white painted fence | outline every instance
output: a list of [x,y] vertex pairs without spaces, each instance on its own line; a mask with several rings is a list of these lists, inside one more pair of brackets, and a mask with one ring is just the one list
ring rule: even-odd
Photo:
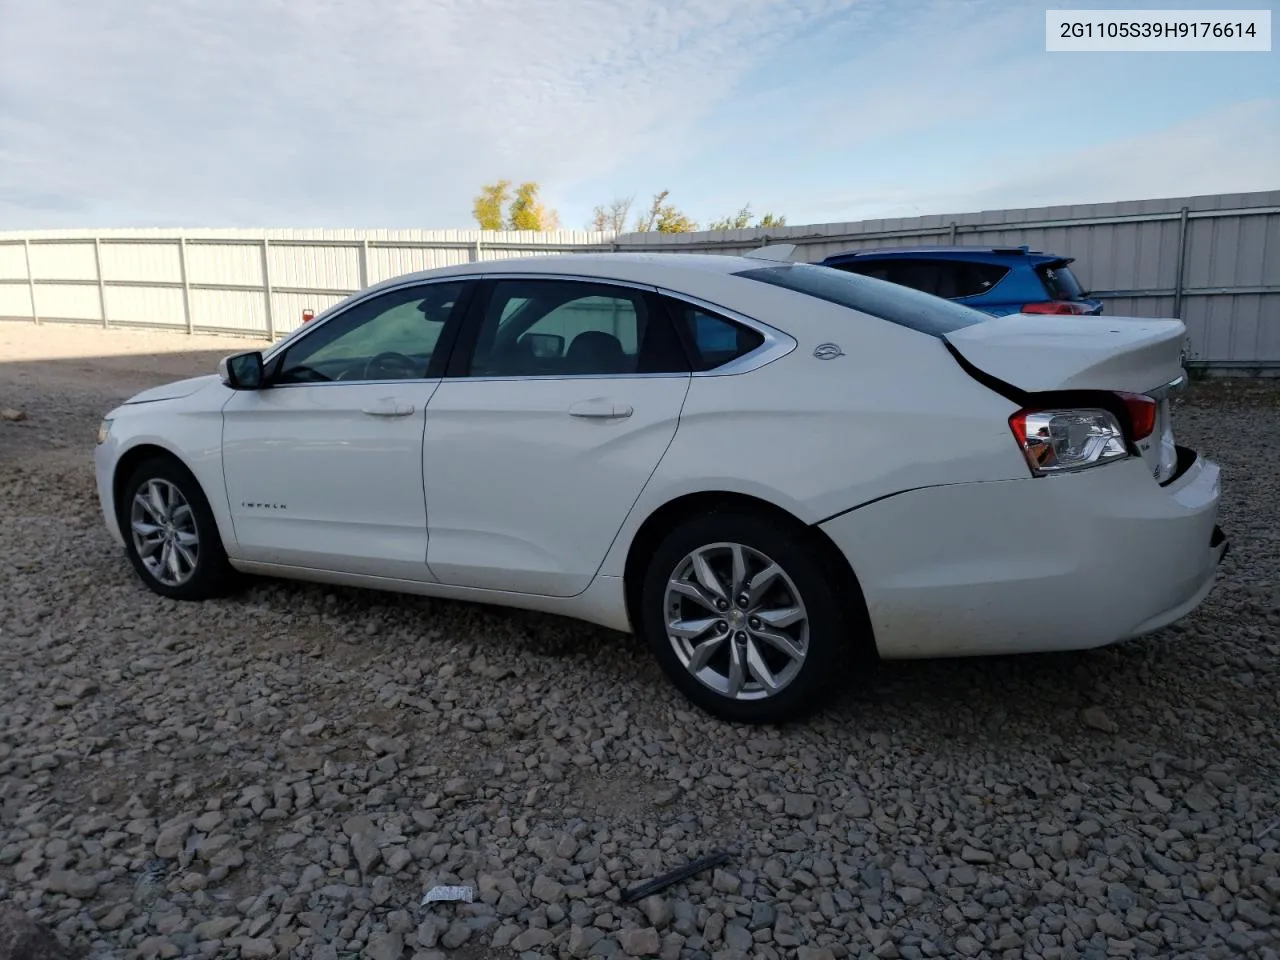
[[597,233],[577,230],[549,233],[448,230],[132,230],[0,232],[0,319],[133,326],[278,337],[296,328],[306,307],[318,311],[378,280],[436,266],[526,255],[609,250],[740,253],[770,241],[796,243],[803,259],[816,260],[836,251],[863,247],[943,244],[1024,245],[1077,258],[1075,272],[1113,315],[1180,316],[1188,325],[1192,359],[1205,367],[1280,370],[1280,191],[1046,208],[681,235]]

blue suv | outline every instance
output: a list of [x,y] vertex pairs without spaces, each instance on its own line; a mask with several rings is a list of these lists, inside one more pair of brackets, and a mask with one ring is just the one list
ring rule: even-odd
[[881,279],[947,298],[996,316],[1020,313],[1098,315],[1104,311],[1102,301],[1087,296],[1070,268],[1073,258],[1033,251],[1026,247],[958,247],[936,246],[862,249],[832,255],[818,262],[822,265]]

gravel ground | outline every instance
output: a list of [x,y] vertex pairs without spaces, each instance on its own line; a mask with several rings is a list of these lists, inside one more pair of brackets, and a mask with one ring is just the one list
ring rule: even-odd
[[[104,530],[93,491],[90,454],[98,418],[114,401],[152,383],[210,370],[235,341],[59,327],[0,326],[0,404],[29,415],[0,429],[0,895],[98,956],[339,957],[799,957],[1276,957],[1280,930],[1280,447],[1274,441],[1280,386],[1233,383],[1196,387],[1175,414],[1179,438],[1221,461],[1225,474],[1222,524],[1234,541],[1219,588],[1192,618],[1151,638],[1085,654],[893,665],[806,723],[776,730],[729,726],[689,710],[630,638],[555,618],[376,593],[261,580],[227,601],[181,606],[146,592]],[[718,847],[732,851],[730,863],[633,907],[618,904],[621,889]],[[424,888],[442,882],[474,885],[474,903],[418,907]]]

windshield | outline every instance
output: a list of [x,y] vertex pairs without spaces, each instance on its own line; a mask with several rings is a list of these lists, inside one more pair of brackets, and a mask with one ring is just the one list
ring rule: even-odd
[[782,287],[871,315],[883,320],[940,338],[952,331],[983,322],[988,315],[969,307],[900,285],[823,266],[796,263],[745,270],[735,275]]
[[1082,287],[1067,264],[1062,261],[1041,266],[1038,270],[1047,292],[1051,299],[1058,300],[1073,300],[1081,298],[1084,294]]

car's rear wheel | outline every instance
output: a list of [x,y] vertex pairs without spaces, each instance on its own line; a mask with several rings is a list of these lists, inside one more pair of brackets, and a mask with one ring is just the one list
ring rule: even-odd
[[716,511],[691,518],[673,529],[657,549],[646,573],[641,594],[641,631],[667,675],[692,702],[713,715],[735,722],[770,723],[793,718],[816,707],[852,657],[854,639],[849,614],[830,575],[823,568],[802,527],[745,512]]
[[132,473],[121,492],[120,517],[129,559],[145,584],[156,593],[176,600],[202,600],[224,593],[232,583],[234,572],[229,564],[208,501],[195,478],[184,466],[169,458],[158,457],[143,462]]

